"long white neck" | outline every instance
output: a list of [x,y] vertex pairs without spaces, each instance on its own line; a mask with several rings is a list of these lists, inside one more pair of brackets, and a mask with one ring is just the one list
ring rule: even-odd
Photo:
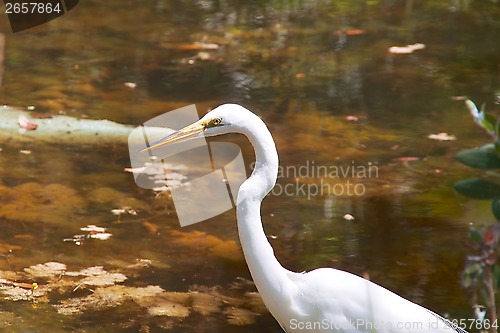
[[278,170],[278,157],[274,141],[267,127],[257,116],[253,120],[240,127],[239,132],[245,134],[255,149],[256,159],[255,167],[251,175],[241,186],[238,193],[237,218],[239,235],[246,261],[253,279],[266,305],[273,314],[273,308],[283,306],[278,299],[265,295],[279,295],[283,289],[283,285],[288,281],[288,271],[282,267],[276,258],[264,231],[260,215],[261,201],[274,186],[276,181]]

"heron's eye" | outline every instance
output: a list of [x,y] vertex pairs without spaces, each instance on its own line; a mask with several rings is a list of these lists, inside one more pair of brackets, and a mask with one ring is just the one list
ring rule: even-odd
[[205,124],[205,128],[211,128],[216,127],[222,124],[222,118],[218,117],[216,118],[211,119]]

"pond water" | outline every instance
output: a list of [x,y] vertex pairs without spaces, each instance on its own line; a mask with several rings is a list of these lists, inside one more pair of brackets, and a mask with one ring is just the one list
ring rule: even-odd
[[[265,230],[279,260],[286,267],[300,272],[318,267],[334,267],[365,276],[407,298],[451,318],[472,318],[472,294],[461,286],[460,279],[468,249],[468,226],[493,223],[488,202],[468,200],[452,191],[455,181],[479,174],[453,159],[458,151],[487,143],[489,139],[473,122],[462,99],[466,95],[490,112],[498,111],[500,7],[497,1],[462,0],[438,1],[210,1],[104,1],[87,0],[62,17],[36,28],[12,35],[4,23],[5,47],[0,95],[3,105],[35,108],[35,112],[115,121],[137,126],[158,115],[194,103],[201,114],[222,103],[240,103],[264,118],[276,141],[282,167],[276,189],[265,199],[262,210]],[[4,332],[282,332],[279,326],[260,303],[239,247],[234,210],[200,223],[181,229],[169,194],[139,188],[125,168],[131,167],[126,140],[112,145],[80,146],[59,144],[0,142],[1,278],[14,283],[4,283],[0,325]],[[254,155],[246,139],[231,135],[215,141],[230,141],[241,145],[248,167]],[[112,236],[107,241],[89,237],[101,231],[81,231],[87,225],[103,226]],[[426,46],[407,54],[390,53],[389,47],[419,44]],[[449,133],[458,139],[451,141],[430,140],[428,134]],[[123,207],[132,208],[119,216],[111,211]],[[355,169],[357,174],[341,175]],[[72,238],[85,233],[85,239]],[[29,290],[35,281],[39,288]]]

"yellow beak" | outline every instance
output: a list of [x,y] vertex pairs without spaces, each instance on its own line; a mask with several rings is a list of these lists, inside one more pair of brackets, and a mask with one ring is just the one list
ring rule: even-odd
[[198,122],[196,122],[181,129],[167,136],[155,141],[150,143],[145,147],[140,149],[139,151],[146,151],[167,144],[180,141],[187,138],[193,137],[201,132],[205,129],[205,124]]

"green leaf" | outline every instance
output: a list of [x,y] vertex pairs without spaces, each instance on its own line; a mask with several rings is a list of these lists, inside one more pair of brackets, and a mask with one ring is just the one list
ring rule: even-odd
[[462,274],[462,282],[463,286],[467,288],[468,287],[474,284],[479,276],[483,273],[483,268],[481,264],[479,263],[474,263],[466,265]]
[[494,144],[492,143],[487,143],[489,144],[485,144],[478,148],[479,150],[488,151],[494,151],[495,149]]
[[456,154],[455,158],[459,161],[464,164],[475,168],[484,169],[493,169],[500,168],[500,159],[495,152],[487,150],[477,149],[469,149],[460,152]]
[[467,288],[471,286],[473,283],[473,279],[471,275],[469,274],[463,274],[462,277],[462,283],[463,287]]
[[494,117],[488,114],[484,114],[483,119],[480,120],[479,123],[487,132],[491,134],[495,133],[495,126],[497,122],[497,119]]
[[482,179],[473,178],[460,181],[454,184],[454,189],[461,194],[474,199],[491,199],[496,197],[500,197],[500,187],[498,184]]
[[500,197],[497,197],[492,200],[492,210],[493,214],[497,220],[498,221],[500,221]]
[[494,149],[498,157],[499,155],[500,157],[500,140],[497,140],[494,144]]
[[472,227],[469,228],[469,233],[471,240],[475,245],[479,245],[481,241],[481,236],[479,232],[476,228]]
[[494,134],[495,132],[495,126],[497,122],[496,118],[490,115],[486,114],[484,114],[484,119],[481,120],[481,124],[490,134]]
[[468,99],[465,102],[466,105],[474,119],[474,121],[478,122],[479,121],[483,118],[482,112],[480,112],[477,108],[475,104],[472,100]]

